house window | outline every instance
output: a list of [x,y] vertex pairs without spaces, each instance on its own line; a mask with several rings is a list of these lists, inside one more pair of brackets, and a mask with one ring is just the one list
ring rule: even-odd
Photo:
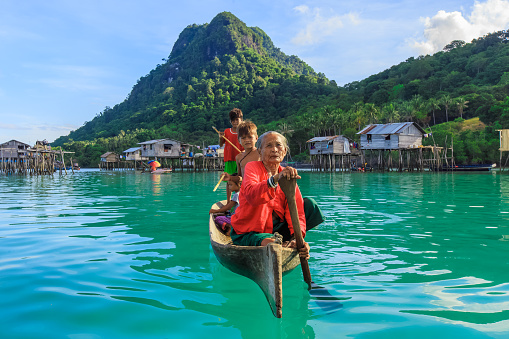
[[385,139],[386,140],[388,140],[389,142],[390,138],[390,134],[386,136]]
[[164,144],[164,152],[171,152],[172,146],[174,145],[170,144]]
[[153,145],[151,143],[149,149],[152,150],[153,149]]
[[372,135],[371,134],[367,134],[367,141],[368,143],[372,141]]

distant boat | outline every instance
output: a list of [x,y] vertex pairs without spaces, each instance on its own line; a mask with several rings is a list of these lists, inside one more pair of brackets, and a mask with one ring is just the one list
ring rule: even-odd
[[170,168],[159,168],[155,170],[150,172],[152,174],[160,174],[171,173],[172,171],[172,169]]
[[444,166],[438,170],[441,171],[459,171],[463,172],[480,171],[490,171],[493,169],[492,168],[496,167],[496,164],[479,164],[477,165],[464,165]]

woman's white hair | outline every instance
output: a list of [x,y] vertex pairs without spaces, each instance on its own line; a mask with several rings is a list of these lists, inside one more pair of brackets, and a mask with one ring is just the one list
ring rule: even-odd
[[290,151],[286,137],[284,137],[281,133],[274,131],[269,131],[264,133],[258,138],[258,139],[256,143],[256,148],[261,150],[262,145],[264,144],[265,138],[267,135],[271,134],[275,134],[280,137],[280,138],[282,141],[287,153]]

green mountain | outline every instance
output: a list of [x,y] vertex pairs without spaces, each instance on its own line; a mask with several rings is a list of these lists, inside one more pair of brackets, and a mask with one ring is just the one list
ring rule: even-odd
[[316,74],[312,68],[296,56],[288,56],[275,47],[269,37],[259,27],[250,28],[231,13],[224,12],[217,15],[209,24],[188,26],[181,32],[167,60],[138,81],[125,101],[112,108],[108,107],[91,121],[85,123],[82,127],[66,136],[58,138],[53,144],[62,145],[71,141],[84,141],[117,136],[123,131],[141,141],[154,137],[171,137],[200,144],[206,140],[217,142],[211,126],[224,127],[229,126],[228,113],[235,106],[246,112],[246,117],[260,124],[286,117],[296,112],[308,102],[319,105],[322,98],[337,90],[335,84],[329,85],[328,79],[322,74]]
[[[280,131],[289,137],[292,154],[302,160],[306,158],[306,140],[318,135],[342,134],[357,140],[356,132],[367,124],[406,121],[415,121],[436,136],[425,141],[442,146],[454,138],[456,158],[462,163],[475,163],[497,161],[498,128],[509,128],[509,31],[502,31],[488,34],[469,43],[454,40],[440,52],[431,55],[412,58],[368,78],[339,87],[297,57],[284,54],[259,27],[248,27],[231,13],[224,12],[217,15],[209,24],[188,26],[182,31],[166,61],[140,79],[125,100],[112,108],[107,108],[77,130],[57,139],[53,144],[74,151],[83,165],[95,164],[100,154],[109,151],[121,152],[139,142],[156,138],[169,137],[196,145],[217,143],[217,136],[211,127],[224,128],[230,125],[226,114],[234,107],[241,108],[246,118],[250,119],[258,125],[260,132],[271,129]],[[464,129],[461,120],[479,117],[485,129]]]

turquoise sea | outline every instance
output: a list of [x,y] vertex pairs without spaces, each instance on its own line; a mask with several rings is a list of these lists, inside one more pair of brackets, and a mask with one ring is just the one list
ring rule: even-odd
[[214,201],[225,199],[225,183],[213,193],[220,173],[210,172],[155,175],[127,172],[105,172],[83,170],[74,174],[46,177],[0,176],[0,338],[63,338],[80,339],[113,338],[490,338],[509,338],[509,176],[497,173],[470,174],[450,173],[303,173],[299,184],[304,195],[314,197],[328,220],[306,236],[311,248],[310,270],[314,281],[336,297],[335,306],[324,310],[319,301],[309,295],[299,267],[284,277],[283,319],[275,319],[261,291],[254,282],[232,273],[220,265],[213,254],[208,237],[208,210]]

